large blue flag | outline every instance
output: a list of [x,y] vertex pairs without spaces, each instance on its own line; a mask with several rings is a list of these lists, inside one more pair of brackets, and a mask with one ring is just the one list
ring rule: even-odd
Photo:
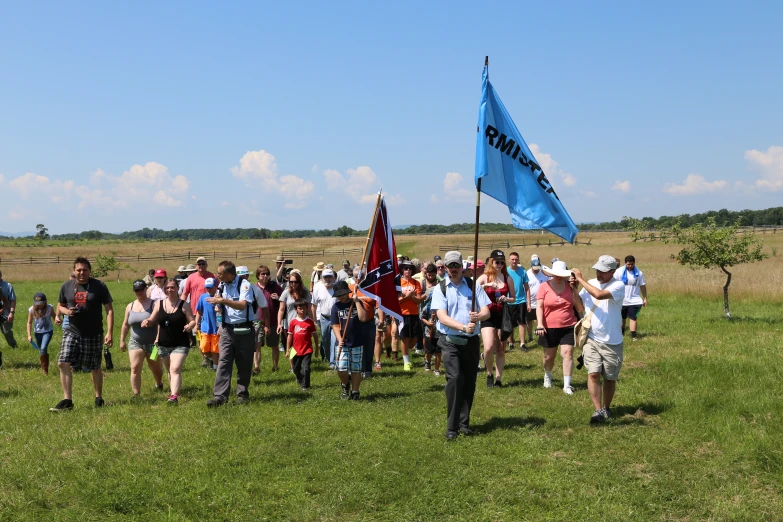
[[475,173],[476,186],[480,178],[482,192],[507,205],[511,215],[513,226],[520,229],[545,229],[572,243],[578,232],[576,226],[566,211],[544,173],[528,147],[489,80],[486,66],[483,75],[482,97],[479,112]]

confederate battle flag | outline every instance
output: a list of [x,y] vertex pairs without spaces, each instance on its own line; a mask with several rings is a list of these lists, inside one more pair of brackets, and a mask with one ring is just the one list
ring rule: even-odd
[[392,229],[388,216],[383,196],[379,196],[380,200],[373,222],[368,248],[367,265],[367,276],[360,284],[363,293],[377,301],[377,306],[386,313],[401,321],[403,320],[394,279],[398,271],[395,246]]

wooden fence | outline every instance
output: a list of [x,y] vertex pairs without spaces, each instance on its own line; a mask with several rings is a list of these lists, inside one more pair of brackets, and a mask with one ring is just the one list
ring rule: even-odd
[[[517,247],[537,247],[546,246],[550,247],[555,246],[564,246],[570,244],[564,240],[556,241],[549,239],[545,241],[541,239],[536,239],[536,241],[528,243],[524,238],[521,243],[511,244],[507,242],[497,243],[479,243],[479,250],[493,250],[499,248],[507,249]],[[439,252],[446,252],[454,250],[461,251],[473,251],[474,245],[439,245]],[[574,246],[581,245],[590,246],[592,238],[587,241],[574,240]]]
[[[259,259],[263,258],[272,259],[278,255],[282,255],[287,259],[293,258],[347,256],[358,256],[362,254],[362,248],[346,248],[342,249],[293,251],[286,250],[273,252],[224,252],[214,251],[173,253],[126,255],[115,256],[116,261],[124,263],[139,263],[151,261],[174,261],[186,264],[192,263],[200,257],[210,260],[237,259]],[[0,265],[33,265],[72,264],[74,257],[54,256],[50,257],[0,258]],[[95,262],[95,256],[87,256],[91,262]]]

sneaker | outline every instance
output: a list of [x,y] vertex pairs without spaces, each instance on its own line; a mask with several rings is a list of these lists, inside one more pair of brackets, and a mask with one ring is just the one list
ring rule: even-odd
[[424,370],[426,371],[430,371],[431,369],[431,362],[429,361],[425,361],[424,366]]
[[301,389],[303,391],[309,391],[310,387],[308,386],[302,386]]
[[279,351],[280,353],[284,353],[285,352],[285,348],[281,345],[279,347]]
[[495,381],[493,376],[494,375],[488,374],[486,378],[486,384],[487,388],[493,388],[495,384]]
[[176,405],[178,404],[178,396],[174,394],[173,394],[168,397],[167,401],[169,404]]
[[349,398],[349,386],[346,384],[341,384],[341,390],[340,399],[345,400]]
[[552,380],[551,376],[545,375],[543,385],[544,388],[551,388],[552,386]]
[[251,399],[247,396],[237,396],[236,400],[236,404],[239,405],[244,405],[249,404],[250,400]]
[[160,383],[155,385],[155,389],[158,391],[162,391],[164,390],[164,386],[163,383]]
[[358,391],[354,391],[351,393],[350,400],[354,401],[358,401],[360,397],[360,392]]
[[330,371],[335,369],[335,364],[330,363],[329,366]]
[[528,350],[528,348],[525,343],[522,343],[520,346],[520,350],[523,352],[527,352]]
[[590,424],[599,424],[604,422],[605,418],[603,413],[603,409],[599,410],[595,410],[590,419]]
[[371,378],[372,374],[371,372],[361,372],[361,375],[362,379],[367,379]]
[[605,407],[601,410],[602,412],[605,420],[606,419],[607,420],[611,418],[612,417],[610,409],[611,408]]
[[503,387],[501,380],[496,380],[494,384],[494,387],[501,388]]
[[433,373],[433,375],[437,377],[441,375],[441,372],[438,370],[434,370]]
[[405,363],[404,366],[403,370],[407,372],[407,371],[411,371],[412,369],[411,363]]
[[569,386],[565,386],[563,389],[564,393],[567,395],[572,395],[574,394],[574,390],[573,387]]
[[508,345],[508,347],[507,351],[510,352],[514,350],[515,348],[515,344],[512,342],[511,341]]
[[374,368],[377,371],[381,370],[382,368],[380,361],[379,361],[375,363]]
[[632,336],[632,341],[634,342],[638,340],[638,337],[634,336]]
[[96,397],[95,400],[95,407],[99,407],[98,408],[105,406],[105,402],[102,397]]
[[422,349],[417,348],[416,350],[415,348],[415,354],[418,355],[423,355],[423,353],[424,353]]
[[271,369],[272,372],[276,372],[278,371],[278,367],[272,367],[272,371]]
[[221,397],[212,397],[214,398],[208,400],[206,404],[209,408],[218,407],[226,404],[227,400]]
[[73,409],[74,406],[72,400],[67,399],[63,399],[54,407],[50,408],[50,412],[58,412]]
[[212,362],[210,358],[206,357],[202,357],[202,361],[201,366],[204,368],[210,367],[212,364]]

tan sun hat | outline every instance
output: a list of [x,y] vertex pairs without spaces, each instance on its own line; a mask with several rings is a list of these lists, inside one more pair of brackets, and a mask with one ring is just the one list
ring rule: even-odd
[[325,266],[325,263],[323,262],[318,262],[313,268],[314,271],[320,271],[324,270]]

